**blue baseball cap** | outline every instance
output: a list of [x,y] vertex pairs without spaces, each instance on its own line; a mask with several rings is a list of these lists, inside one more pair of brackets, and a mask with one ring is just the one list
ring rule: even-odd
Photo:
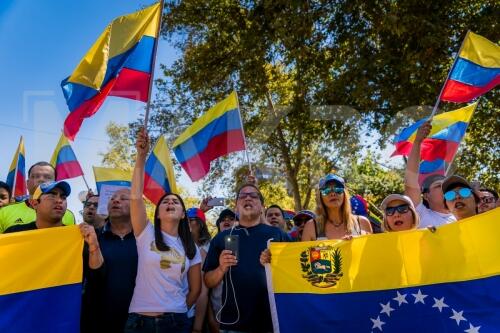
[[196,218],[200,219],[203,223],[206,223],[206,218],[204,212],[199,208],[194,207],[192,208],[187,209],[186,213],[188,218]]
[[320,179],[319,184],[319,189],[321,189],[325,187],[328,183],[333,182],[340,187],[344,188],[345,186],[345,182],[343,178],[339,176],[332,174],[327,174],[326,176]]
[[63,192],[66,197],[70,195],[71,191],[71,187],[70,186],[67,182],[63,181],[51,181],[53,182],[48,182],[40,184],[36,189],[32,196],[32,199],[39,199],[42,194],[48,193],[54,189],[55,188],[60,188]]

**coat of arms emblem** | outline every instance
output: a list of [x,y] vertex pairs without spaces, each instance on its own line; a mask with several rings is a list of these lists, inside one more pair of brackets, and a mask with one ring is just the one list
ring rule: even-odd
[[342,270],[342,259],[340,250],[337,248],[335,249],[331,246],[313,246],[315,247],[310,247],[301,253],[300,260],[301,267],[304,274],[302,276],[311,283],[314,287],[325,288],[334,287],[343,275]]

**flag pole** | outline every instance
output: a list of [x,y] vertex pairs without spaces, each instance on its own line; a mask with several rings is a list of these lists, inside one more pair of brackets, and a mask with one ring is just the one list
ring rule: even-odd
[[474,109],[474,110],[470,118],[471,119],[468,124],[464,132],[464,136],[461,141],[460,139],[459,145],[457,148],[457,150],[452,159],[449,163],[447,168],[446,169],[445,174],[446,178],[451,170],[452,165],[458,153],[458,149],[462,143],[462,140],[463,142],[467,130],[469,125],[470,125],[470,121],[472,121],[472,118],[479,104],[479,102],[480,96],[476,102],[477,103],[478,103]]
[[157,35],[154,42],[153,54],[151,68],[151,76],[149,84],[148,98],[145,112],[144,127],[146,130],[148,125],[148,121],[151,105],[151,97],[154,78],[155,67],[157,51],[158,44],[160,37],[160,33],[161,29],[163,12],[164,6],[164,0],[160,0],[160,12],[158,22]]
[[82,173],[82,177],[86,186],[88,191],[90,191],[90,188],[86,179],[85,175]]
[[440,92],[436,101],[429,119],[432,119],[435,115],[437,111],[437,109],[440,103],[441,97],[443,93],[445,87],[455,66],[457,60],[462,50],[464,43],[465,39],[466,40],[470,30],[468,30],[465,37],[462,41],[461,45],[458,52],[456,54],[452,65],[448,73],[445,81],[441,88]]
[[12,198],[16,199],[15,198],[15,194],[17,175],[19,161],[19,157],[21,145],[23,138],[24,137],[20,136],[19,145],[18,143],[18,148],[16,151],[16,159],[14,173],[13,185],[11,190],[12,192]]
[[241,128],[242,128],[244,144],[245,148],[245,153],[249,169],[251,175],[253,175],[253,170],[249,155],[247,146],[245,130],[243,124],[241,112],[238,95],[236,91],[237,90],[234,90],[236,95],[237,104],[239,115]]

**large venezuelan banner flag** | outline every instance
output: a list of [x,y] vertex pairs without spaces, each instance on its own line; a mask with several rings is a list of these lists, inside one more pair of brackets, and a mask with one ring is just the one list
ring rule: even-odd
[[500,233],[496,232],[500,218],[500,208],[493,210],[459,222],[440,227],[434,233],[427,229],[422,230],[364,236],[348,241],[325,241],[290,243],[271,243],[272,262],[266,269],[275,332],[392,332],[403,333],[442,332],[500,332]]
[[66,226],[25,232],[0,235],[0,332],[17,333],[58,333],[79,332],[80,316],[82,269],[82,257],[83,241],[77,226]]
[[116,18],[107,27],[83,58],[70,76],[61,83],[62,89],[70,112],[64,123],[64,133],[68,139],[73,140],[79,129],[84,119],[94,115],[103,103],[107,96],[117,96],[147,102],[151,77],[155,39],[157,38],[159,20],[161,13],[160,2],[134,13]]

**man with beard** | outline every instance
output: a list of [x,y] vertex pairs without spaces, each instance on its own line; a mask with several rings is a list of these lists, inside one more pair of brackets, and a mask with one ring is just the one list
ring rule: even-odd
[[442,190],[444,194],[444,202],[446,206],[458,221],[459,220],[473,216],[477,214],[477,205],[479,202],[479,196],[474,191],[469,183],[462,177],[454,175],[446,178],[442,184]]
[[[239,225],[219,233],[212,241],[203,269],[205,273],[204,280],[208,288],[213,288],[224,280],[224,286],[222,299],[227,301],[223,304],[219,317],[221,332],[246,332],[259,333],[272,331],[272,324],[266,282],[265,271],[259,260],[260,254],[267,246],[267,241],[271,239],[275,241],[289,241],[289,236],[280,229],[261,223],[261,216],[263,208],[264,199],[258,188],[252,184],[245,184],[238,190],[236,198],[236,209],[239,215]],[[225,249],[225,239],[229,236],[237,236],[238,242],[237,257],[229,250]]]

